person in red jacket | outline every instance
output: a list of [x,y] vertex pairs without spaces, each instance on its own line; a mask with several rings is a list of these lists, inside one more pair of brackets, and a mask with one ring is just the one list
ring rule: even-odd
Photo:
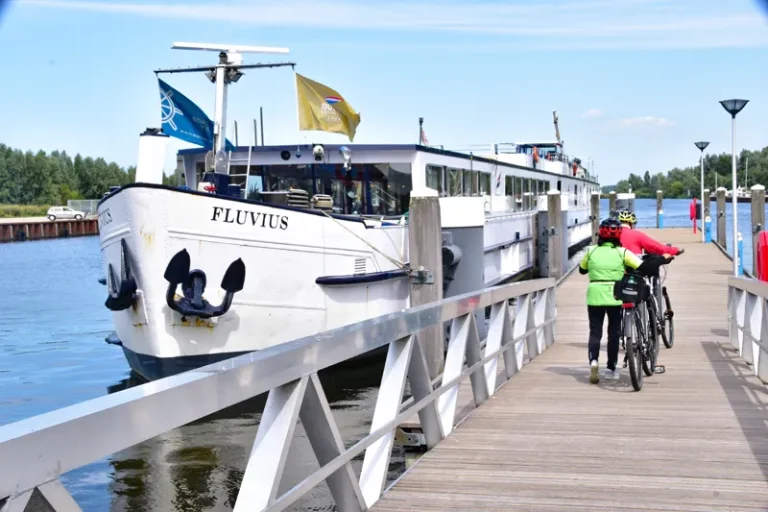
[[634,229],[636,222],[636,217],[634,213],[627,210],[623,210],[618,214],[618,219],[626,229],[622,229],[620,241],[621,246],[629,250],[637,255],[641,255],[645,250],[645,253],[657,255],[668,255],[675,256],[682,253],[681,249],[663,244],[655,240],[645,233]]

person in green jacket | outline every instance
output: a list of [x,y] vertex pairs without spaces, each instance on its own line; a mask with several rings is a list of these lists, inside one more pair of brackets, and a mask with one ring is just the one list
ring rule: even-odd
[[613,291],[615,282],[620,281],[624,275],[626,267],[638,269],[643,262],[638,256],[625,248],[621,248],[620,240],[622,225],[617,219],[609,218],[602,221],[599,228],[597,245],[588,247],[587,251],[581,260],[579,270],[581,274],[588,274],[590,282],[587,291],[587,304],[589,323],[588,359],[590,363],[590,382],[594,384],[599,383],[598,362],[604,319],[607,314],[608,320],[607,367],[609,378],[618,380],[619,374],[617,367],[622,310],[622,302],[614,298]]

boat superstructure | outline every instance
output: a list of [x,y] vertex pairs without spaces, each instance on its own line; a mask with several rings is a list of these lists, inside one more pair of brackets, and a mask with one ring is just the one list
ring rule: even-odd
[[[99,202],[101,250],[110,293],[105,305],[112,311],[115,332],[110,341],[121,345],[133,370],[150,380],[409,307],[410,273],[408,246],[408,210],[412,191],[429,189],[439,196],[443,234],[460,239],[467,228],[477,228],[470,242],[478,255],[473,268],[483,270],[478,286],[487,286],[534,274],[539,258],[537,218],[546,208],[549,190],[559,190],[568,232],[568,248],[573,250],[591,239],[589,199],[601,186],[578,162],[563,155],[561,144],[490,144],[470,153],[411,144],[246,146],[230,148],[222,165],[222,150],[190,149],[178,151],[177,186],[162,185],[162,168],[168,136],[155,129],[141,135],[136,182],[111,192]],[[450,295],[450,283],[442,284]]]

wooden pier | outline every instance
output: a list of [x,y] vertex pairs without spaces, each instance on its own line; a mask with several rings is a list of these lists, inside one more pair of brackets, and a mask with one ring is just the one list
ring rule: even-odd
[[[558,287],[555,343],[525,367],[455,429],[451,435],[425,455],[371,508],[376,511],[456,511],[479,510],[528,511],[724,511],[768,511],[768,391],[729,342],[727,298],[732,262],[713,244],[705,244],[687,229],[647,230],[655,239],[685,248],[685,253],[669,265],[666,283],[675,315],[675,342],[672,349],[660,348],[659,363],[667,368],[664,374],[646,377],[641,392],[633,392],[626,368],[617,382],[602,377],[598,386],[589,384],[587,357],[586,277],[574,272]],[[606,363],[605,335],[599,360],[602,369]]]
[[80,236],[99,235],[98,218],[90,218],[75,220],[61,220],[51,221],[44,217],[37,217],[33,218],[8,218],[0,219],[0,242],[9,242]]

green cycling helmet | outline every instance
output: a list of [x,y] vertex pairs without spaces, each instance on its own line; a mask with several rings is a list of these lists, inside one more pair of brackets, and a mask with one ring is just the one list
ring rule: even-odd
[[635,224],[637,220],[635,214],[627,210],[622,210],[618,216],[618,220],[622,223]]

